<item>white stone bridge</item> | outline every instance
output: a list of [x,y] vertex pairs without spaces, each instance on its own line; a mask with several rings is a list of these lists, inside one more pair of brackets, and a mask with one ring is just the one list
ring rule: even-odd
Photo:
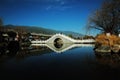
[[47,40],[43,41],[39,40],[31,41],[32,44],[43,44],[50,43],[54,43],[57,38],[58,40],[58,38],[62,40],[63,44],[66,43],[94,43],[96,41],[94,39],[90,39],[76,40],[71,38],[63,34],[56,34],[54,35],[50,38]]

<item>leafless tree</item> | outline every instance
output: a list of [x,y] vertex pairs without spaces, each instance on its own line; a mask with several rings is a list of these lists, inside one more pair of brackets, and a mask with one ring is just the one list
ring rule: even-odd
[[89,18],[88,22],[87,29],[93,29],[91,28],[95,29],[100,30],[103,32],[108,32],[114,34],[118,34],[120,30],[120,0],[106,0],[108,1],[104,1],[101,7],[102,8],[100,8],[93,13]]

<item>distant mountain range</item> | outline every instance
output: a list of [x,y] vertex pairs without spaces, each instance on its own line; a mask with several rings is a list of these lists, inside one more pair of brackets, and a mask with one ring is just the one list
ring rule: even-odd
[[75,37],[80,37],[85,35],[75,32],[69,31],[59,31],[45,28],[41,27],[31,26],[20,26],[16,25],[18,26],[14,25],[5,25],[5,27],[11,27],[12,28],[19,27],[24,29],[28,31],[26,32],[32,32],[39,33],[48,34],[52,34],[61,33],[67,35],[71,35]]

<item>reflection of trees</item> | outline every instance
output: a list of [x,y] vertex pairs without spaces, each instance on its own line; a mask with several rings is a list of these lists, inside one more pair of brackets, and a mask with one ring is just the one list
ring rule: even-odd
[[32,47],[32,49],[29,48],[31,47],[26,46],[28,47],[23,46],[25,47],[21,47],[21,48],[18,52],[15,50],[16,49],[11,47],[12,50],[8,53],[4,54],[0,54],[0,62],[4,63],[2,62],[7,61],[13,57],[17,58],[16,59],[17,61],[18,59],[18,61],[27,57],[34,56],[38,56],[44,54],[46,54],[52,52],[49,48],[45,47],[37,47],[39,46],[35,47],[36,46]]
[[100,64],[105,65],[112,67],[120,67],[120,55],[118,54],[112,54],[112,55],[108,53],[96,53],[96,59]]
[[38,47],[34,46],[34,48],[33,46],[31,50],[30,47],[22,47],[20,51],[17,53],[16,58],[18,59],[22,59],[26,57],[33,56],[35,56],[45,54],[51,52],[51,50],[46,47]]

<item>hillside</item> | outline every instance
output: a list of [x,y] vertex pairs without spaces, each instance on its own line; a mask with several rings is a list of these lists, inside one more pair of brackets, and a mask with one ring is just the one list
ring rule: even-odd
[[45,28],[41,27],[31,26],[22,26],[16,25],[18,26],[12,25],[5,25],[5,27],[13,28],[17,28],[16,27],[25,29],[27,32],[33,32],[37,33],[50,34],[62,33],[66,35],[71,35],[75,37],[85,36],[82,34],[70,31],[59,31]]

